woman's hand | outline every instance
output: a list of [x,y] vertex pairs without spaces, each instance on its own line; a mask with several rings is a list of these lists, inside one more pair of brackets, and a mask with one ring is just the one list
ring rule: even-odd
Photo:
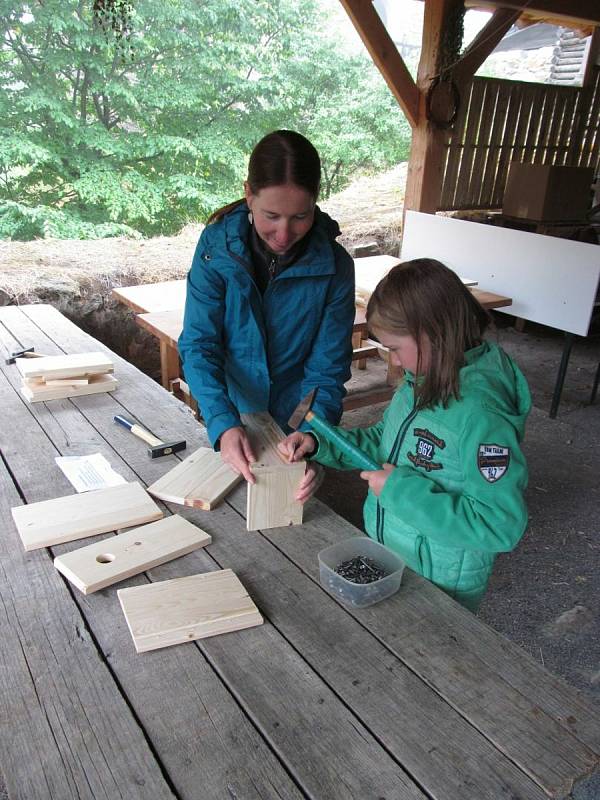
[[382,465],[384,469],[371,471],[362,471],[360,474],[360,478],[367,481],[370,489],[378,498],[383,490],[385,484],[391,473],[395,468],[393,464],[386,463]]
[[242,474],[248,483],[254,484],[256,480],[250,469],[250,464],[256,461],[255,457],[245,430],[241,427],[234,427],[225,431],[220,438],[220,448],[222,460],[232,468],[237,474]]
[[279,451],[287,458],[289,462],[299,461],[316,450],[316,442],[314,437],[310,434],[304,433],[300,431],[296,431],[288,436],[277,445]]
[[323,481],[324,471],[322,467],[315,463],[308,463],[306,472],[298,488],[295,499],[304,504],[317,490]]

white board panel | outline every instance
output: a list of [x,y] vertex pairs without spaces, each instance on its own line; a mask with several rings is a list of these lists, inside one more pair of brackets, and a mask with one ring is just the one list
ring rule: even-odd
[[406,216],[401,255],[402,261],[426,257],[438,259],[459,274],[467,274],[477,281],[479,289],[512,297],[512,305],[500,311],[574,334],[587,335],[600,275],[600,246],[429,214],[409,211]]

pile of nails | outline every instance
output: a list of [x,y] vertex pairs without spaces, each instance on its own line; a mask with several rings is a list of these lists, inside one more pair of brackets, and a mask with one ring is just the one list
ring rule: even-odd
[[367,584],[379,580],[385,576],[385,570],[372,559],[365,556],[357,556],[341,563],[335,568],[335,572],[342,577],[351,582],[357,584]]

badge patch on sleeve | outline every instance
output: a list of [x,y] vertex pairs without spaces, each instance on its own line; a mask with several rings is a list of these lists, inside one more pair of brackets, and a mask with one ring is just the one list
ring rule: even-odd
[[499,480],[505,474],[508,469],[510,458],[510,449],[496,444],[480,444],[477,458],[479,470],[486,481],[493,483]]

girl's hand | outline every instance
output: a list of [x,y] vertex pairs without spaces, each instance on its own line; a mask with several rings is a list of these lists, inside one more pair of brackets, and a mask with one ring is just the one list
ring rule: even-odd
[[316,443],[314,437],[310,434],[304,433],[300,431],[296,431],[288,436],[277,445],[279,451],[291,462],[302,460],[304,456],[316,451]]
[[375,471],[362,471],[360,474],[360,478],[367,481],[370,489],[376,496],[380,496],[385,484],[391,473],[395,469],[394,465],[385,462],[383,469]]
[[295,498],[303,504],[315,493],[323,481],[324,471],[321,466],[313,462],[307,464],[306,472],[298,488]]
[[220,438],[220,447],[222,460],[226,463],[238,474],[242,474],[248,483],[255,484],[255,478],[250,469],[250,464],[256,461],[248,438],[245,430],[241,427],[234,427],[225,431]]

